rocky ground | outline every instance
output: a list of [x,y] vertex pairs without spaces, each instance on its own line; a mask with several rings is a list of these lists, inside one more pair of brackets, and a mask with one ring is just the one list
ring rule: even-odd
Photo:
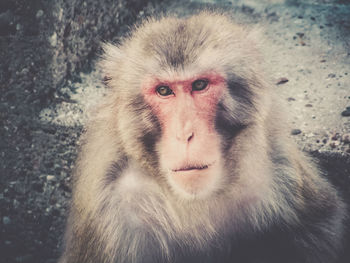
[[[82,127],[89,115],[89,109],[105,94],[99,73],[94,66],[98,46],[88,46],[96,31],[89,24],[83,32],[74,31],[74,22],[64,30],[56,30],[56,39],[50,28],[60,28],[55,19],[44,20],[48,12],[39,0],[28,1],[17,1],[13,4],[0,3],[0,238],[0,262],[8,263],[17,262],[55,262],[58,256],[71,190],[70,174],[73,168]],[[118,2],[123,13],[117,16],[122,18],[116,30],[106,30],[106,40],[115,40],[126,31],[128,25],[151,13],[163,10],[181,15],[190,14],[201,8],[215,8],[224,9],[231,14],[235,21],[253,27],[261,27],[264,41],[261,47],[266,59],[266,69],[277,92],[286,104],[290,115],[291,134],[303,150],[315,156],[328,177],[338,187],[350,205],[350,3],[346,1],[327,0],[319,1],[266,0],[232,1],[199,1],[172,1],[147,5],[139,1],[134,1],[137,5],[127,5],[122,1]],[[84,41],[84,31],[88,37],[84,49],[72,46],[78,36]],[[57,68],[63,58],[73,65],[63,70]],[[41,28],[46,35],[35,31],[34,24]],[[350,255],[344,254],[341,262],[348,262]],[[104,26],[95,19],[97,29]],[[73,53],[79,55],[70,61]],[[345,245],[350,249],[350,240]]]

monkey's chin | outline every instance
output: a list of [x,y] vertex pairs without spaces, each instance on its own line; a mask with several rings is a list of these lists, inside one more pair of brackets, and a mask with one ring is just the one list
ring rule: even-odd
[[169,171],[168,177],[168,181],[170,185],[174,192],[184,199],[204,199],[208,197],[219,188],[220,183],[221,171],[215,166],[209,166],[209,167],[198,169],[183,169],[173,170]]

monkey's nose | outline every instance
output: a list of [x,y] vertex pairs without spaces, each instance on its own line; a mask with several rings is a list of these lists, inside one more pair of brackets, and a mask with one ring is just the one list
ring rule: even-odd
[[191,141],[194,136],[194,133],[192,132],[187,132],[189,133],[177,134],[176,137],[178,141],[179,139],[179,141],[187,143]]
[[[193,139],[194,135],[193,125],[192,121],[187,121],[183,124],[185,125],[179,125],[177,128],[176,136],[177,140],[184,143],[188,143]],[[181,123],[180,121],[179,123]]]

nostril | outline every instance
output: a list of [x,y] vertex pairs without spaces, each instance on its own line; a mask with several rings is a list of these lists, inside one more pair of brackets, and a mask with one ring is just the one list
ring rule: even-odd
[[192,138],[193,138],[194,134],[193,132],[189,134],[187,138],[188,143]]

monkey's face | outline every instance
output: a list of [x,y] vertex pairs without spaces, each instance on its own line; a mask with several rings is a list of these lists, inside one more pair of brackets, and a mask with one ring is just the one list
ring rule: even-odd
[[218,73],[204,73],[191,78],[176,77],[176,80],[148,80],[143,88],[143,94],[146,101],[151,107],[161,126],[161,137],[157,145],[159,157],[160,166],[164,173],[169,184],[174,191],[186,197],[204,197],[216,190],[222,183],[220,182],[222,177],[221,142],[220,137],[215,128],[215,120],[218,103],[224,92],[226,84],[223,77]]
[[[259,56],[252,44],[254,40],[240,28],[232,26],[231,22],[223,16],[204,16],[203,19],[191,18],[183,20],[169,18],[161,22],[154,21],[139,27],[129,39],[119,48],[112,45],[105,46],[106,54],[103,66],[109,81],[109,86],[115,89],[119,137],[127,154],[151,174],[164,176],[171,189],[176,193],[185,198],[197,197],[204,198],[223,189],[233,181],[234,169],[238,169],[235,160],[241,151],[238,134],[257,119],[264,120],[263,102],[261,77],[256,74],[259,65],[256,61]],[[210,18],[211,22],[206,21]]]

